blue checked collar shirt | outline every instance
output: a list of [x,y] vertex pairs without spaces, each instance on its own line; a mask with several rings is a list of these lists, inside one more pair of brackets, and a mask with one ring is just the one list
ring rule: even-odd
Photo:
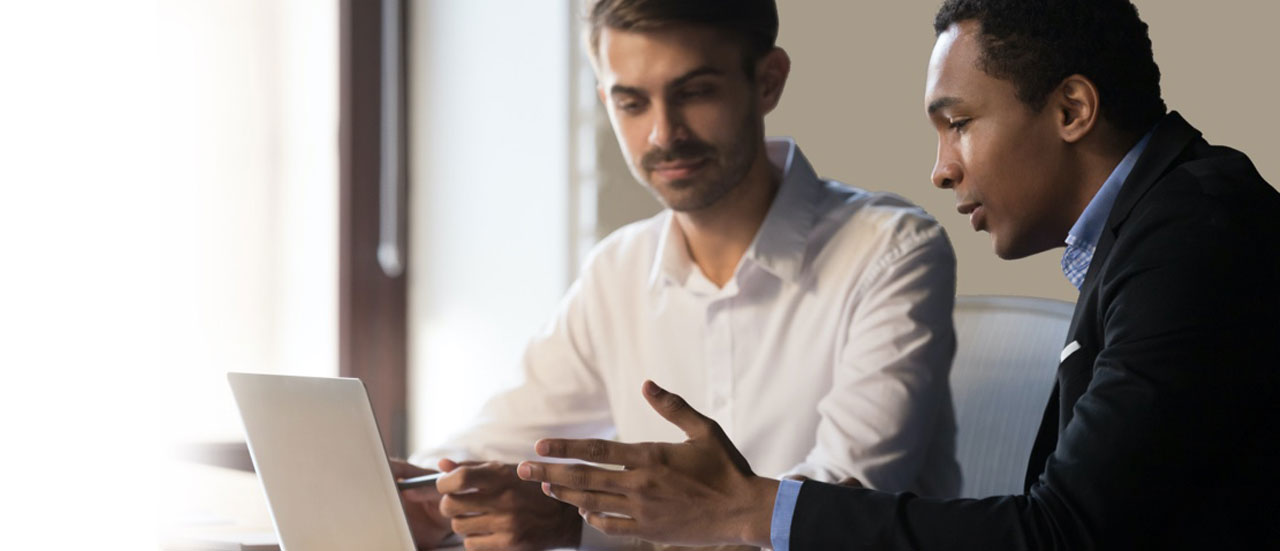
[[1065,276],[1076,289],[1080,290],[1087,273],[1101,233],[1119,192],[1141,155],[1145,150],[1152,134],[1148,132],[1125,156],[1103,184],[1070,230],[1065,241],[1067,247],[1060,262]]

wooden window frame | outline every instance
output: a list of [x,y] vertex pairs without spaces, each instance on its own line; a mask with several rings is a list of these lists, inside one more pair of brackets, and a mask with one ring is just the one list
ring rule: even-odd
[[[339,241],[338,316],[339,376],[360,378],[365,384],[388,455],[403,458],[407,452],[407,384],[408,380],[407,289],[409,257],[407,219],[407,175],[405,119],[405,6],[402,0],[339,0]],[[379,247],[385,240],[384,167],[384,99],[383,59],[386,24],[395,25],[399,85],[393,96],[398,98],[397,116],[392,119],[396,151],[396,240],[399,270],[388,270],[379,258]],[[174,452],[177,459],[252,472],[253,465],[245,442],[211,442],[182,445]],[[383,17],[387,6],[394,11],[391,17]]]
[[[384,144],[384,116],[383,42],[386,22],[396,25],[399,75],[404,75],[404,4],[398,0],[371,1],[340,0],[340,21],[339,213],[339,375],[362,379],[367,389],[388,455],[402,458],[407,452],[407,409],[408,355],[407,326],[408,233],[406,221],[407,189],[406,183],[404,78],[397,78],[398,117],[391,122],[399,140],[393,145]],[[384,147],[396,147],[396,196],[399,271],[390,273],[378,259],[380,240],[385,240],[383,191]],[[386,6],[395,11],[392,17],[383,17]]]

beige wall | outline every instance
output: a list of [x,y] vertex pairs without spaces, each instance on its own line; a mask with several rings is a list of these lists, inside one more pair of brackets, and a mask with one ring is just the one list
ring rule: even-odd
[[[780,107],[767,120],[769,134],[794,136],[821,175],[859,187],[897,193],[921,205],[943,221],[958,252],[960,294],[1016,294],[1074,300],[1077,294],[1059,272],[1060,249],[1017,261],[1001,261],[993,255],[987,234],[974,234],[965,218],[954,211],[954,194],[934,189],[928,181],[936,150],[935,135],[926,122],[922,105],[924,73],[933,42],[932,19],[939,1],[817,2],[810,0],[779,0],[781,27],[779,42],[793,57],[792,75]],[[1280,2],[1256,0],[1226,0],[1210,2],[1137,1],[1142,16],[1151,26],[1156,58],[1162,69],[1164,96],[1170,108],[1178,110],[1212,142],[1229,145],[1250,155],[1269,182],[1280,183],[1279,139],[1274,130],[1280,128],[1280,110],[1272,108],[1277,83],[1274,41],[1268,38],[1280,14]],[[602,236],[623,223],[653,213],[657,206],[627,173],[608,128],[599,132],[601,179],[597,233]]]
[[[944,222],[959,257],[959,292],[963,294],[1019,294],[1074,300],[1077,294],[1059,272],[1060,249],[1017,261],[1002,261],[993,256],[987,234],[974,234],[965,218],[954,212],[954,194],[932,188],[928,179],[936,151],[935,135],[926,122],[922,105],[924,72],[933,41],[932,17],[939,3],[931,1],[881,2],[817,2],[802,0],[779,0],[781,27],[779,42],[792,56],[793,72],[780,108],[767,120],[769,133],[793,135],[821,175],[868,189],[893,191],[920,204]],[[1268,38],[1280,15],[1280,3],[1255,0],[1227,0],[1211,2],[1136,1],[1143,19],[1149,23],[1157,61],[1162,69],[1165,100],[1204,132],[1209,141],[1235,147],[1250,155],[1269,182],[1280,183],[1279,139],[1280,111],[1272,108],[1277,82],[1274,40]]]

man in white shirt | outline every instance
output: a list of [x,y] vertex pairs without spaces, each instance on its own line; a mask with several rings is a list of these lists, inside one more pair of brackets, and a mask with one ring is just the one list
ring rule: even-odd
[[[413,463],[449,471],[433,491],[406,492],[406,506],[418,543],[430,547],[451,529],[467,540],[468,548],[616,547],[625,544],[583,526],[576,510],[544,496],[537,485],[517,479],[513,464],[534,457],[532,444],[542,437],[615,438],[624,441],[681,441],[683,434],[652,411],[636,390],[645,379],[657,380],[715,419],[760,473],[836,481],[852,477],[875,489],[950,496],[959,491],[959,469],[954,458],[954,422],[947,376],[955,346],[952,322],[955,258],[942,228],[930,216],[900,198],[866,192],[820,179],[791,139],[765,139],[763,117],[777,105],[791,66],[787,54],[775,46],[777,15],[773,0],[674,1],[600,0],[591,6],[591,49],[601,96],[633,174],[663,202],[667,211],[616,231],[596,247],[552,322],[526,349],[523,384],[490,400],[474,425],[439,448],[414,455]],[[398,477],[424,471],[397,463]]]

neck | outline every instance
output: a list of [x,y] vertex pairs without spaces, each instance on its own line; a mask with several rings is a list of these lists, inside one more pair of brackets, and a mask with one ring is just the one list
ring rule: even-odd
[[1077,221],[1103,185],[1140,137],[1133,138],[1117,136],[1093,147],[1084,148],[1081,152],[1078,193],[1074,199],[1073,216],[1067,224],[1068,228]]
[[729,281],[764,220],[780,185],[781,175],[768,161],[766,150],[763,146],[743,181],[724,197],[713,205],[696,211],[676,212],[674,216],[686,238],[691,259],[716,286],[721,287]]

